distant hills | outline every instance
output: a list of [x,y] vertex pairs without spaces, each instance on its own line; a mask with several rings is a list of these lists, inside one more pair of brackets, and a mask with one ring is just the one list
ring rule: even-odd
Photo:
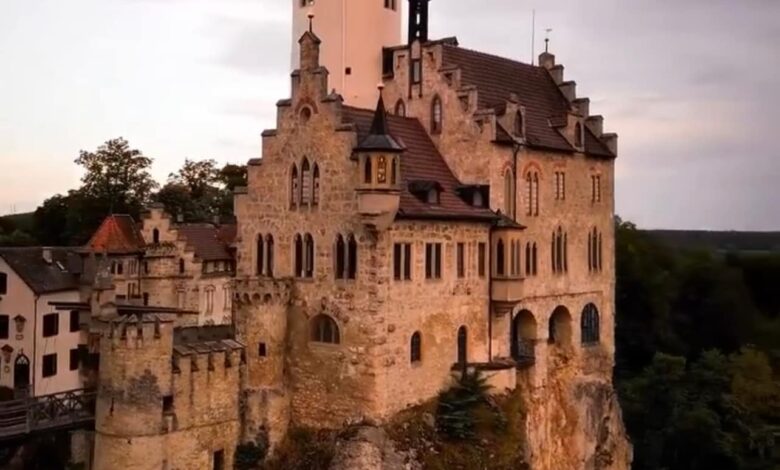
[[679,230],[644,230],[642,231],[672,247],[680,249],[693,249],[720,252],[729,252],[780,253],[780,232],[751,232],[727,231]]

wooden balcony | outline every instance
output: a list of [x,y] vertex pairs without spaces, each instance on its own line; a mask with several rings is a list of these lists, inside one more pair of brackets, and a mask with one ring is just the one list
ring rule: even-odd
[[16,439],[32,433],[45,432],[61,429],[71,429],[90,425],[94,420],[94,415],[96,391],[88,389],[81,389],[44,396],[17,399],[0,403],[0,441]]
[[492,279],[491,298],[494,312],[498,315],[502,316],[508,313],[523,299],[524,293],[524,279],[520,276],[497,276]]

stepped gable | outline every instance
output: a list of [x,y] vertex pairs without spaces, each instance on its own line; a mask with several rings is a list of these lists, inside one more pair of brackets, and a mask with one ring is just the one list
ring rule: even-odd
[[185,224],[179,225],[175,228],[181,236],[186,240],[187,245],[193,249],[196,257],[203,261],[219,261],[232,259],[228,246],[235,238],[235,226],[216,226],[212,224],[203,223],[201,224]]
[[[572,111],[571,105],[545,68],[531,65],[505,58],[464,48],[448,43],[443,43],[443,68],[454,67],[461,69],[461,82],[463,86],[476,86],[478,93],[478,108],[483,109],[494,109],[499,114],[503,113],[507,101],[512,94],[517,95],[520,105],[525,107],[526,142],[529,146],[569,152],[576,151],[555,127],[556,123],[566,123],[566,114]],[[605,145],[586,126],[585,133],[585,153],[601,157],[615,157]]]
[[[23,248],[0,248],[0,256],[22,279],[36,294],[42,294],[77,289],[78,284],[76,275],[67,270],[68,262],[68,255],[71,249],[67,248],[55,248],[25,247]],[[51,262],[47,261],[44,254],[45,249],[51,257]]]
[[[496,218],[495,214],[488,209],[475,207],[466,202],[458,196],[457,189],[460,185],[420,122],[414,118],[407,118],[391,115],[386,115],[388,129],[390,134],[404,149],[401,158],[401,167],[402,189],[398,217],[403,218],[474,219],[490,221]],[[374,120],[375,111],[344,106],[343,111],[344,122],[353,124],[356,128],[359,142],[363,142],[369,134]],[[439,204],[427,203],[412,192],[413,186],[426,185],[438,187],[441,191]]]
[[140,230],[131,215],[119,214],[107,216],[92,237],[86,245],[87,249],[95,252],[113,254],[131,254],[143,252],[146,245]]

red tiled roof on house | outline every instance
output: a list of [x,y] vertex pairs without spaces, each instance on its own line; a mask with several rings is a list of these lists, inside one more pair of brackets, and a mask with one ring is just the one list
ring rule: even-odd
[[[405,149],[401,156],[401,168],[402,188],[400,204],[399,217],[424,218],[478,219],[488,221],[495,220],[496,215],[488,209],[476,207],[466,202],[457,195],[457,188],[461,186],[418,119],[387,115],[387,122],[390,133]],[[355,125],[358,133],[358,140],[362,141],[369,134],[375,111],[344,106],[344,120]],[[437,183],[441,190],[439,204],[432,204],[424,201],[409,190],[413,182],[426,182]]]
[[[569,152],[576,151],[571,145],[551,123],[566,122],[566,114],[571,110],[571,106],[545,68],[519,62],[493,55],[462,48],[450,43],[443,43],[443,67],[458,67],[461,71],[461,81],[464,86],[471,85],[476,86],[478,93],[478,107],[484,109],[496,109],[499,113],[503,112],[506,102],[512,94],[517,95],[520,105],[525,107],[526,142],[529,146]],[[594,156],[607,157],[615,157],[605,145],[586,126],[585,135],[585,152]]]
[[97,253],[120,254],[129,254],[142,252],[145,248],[146,244],[140,231],[133,218],[129,215],[111,215],[106,217],[87,244],[86,248]]
[[179,235],[185,239],[187,246],[193,249],[196,257],[203,261],[214,261],[231,260],[232,256],[229,250],[229,246],[235,238],[236,231],[235,226],[224,225],[218,227],[212,224],[204,223],[200,224],[187,224],[175,226]]

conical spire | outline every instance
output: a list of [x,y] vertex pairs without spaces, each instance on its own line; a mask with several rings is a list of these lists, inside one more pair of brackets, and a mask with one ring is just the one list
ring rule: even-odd
[[369,133],[362,141],[356,150],[363,151],[378,151],[401,152],[403,149],[390,133],[387,117],[387,113],[383,102],[382,91],[383,87],[379,85],[379,97]]

